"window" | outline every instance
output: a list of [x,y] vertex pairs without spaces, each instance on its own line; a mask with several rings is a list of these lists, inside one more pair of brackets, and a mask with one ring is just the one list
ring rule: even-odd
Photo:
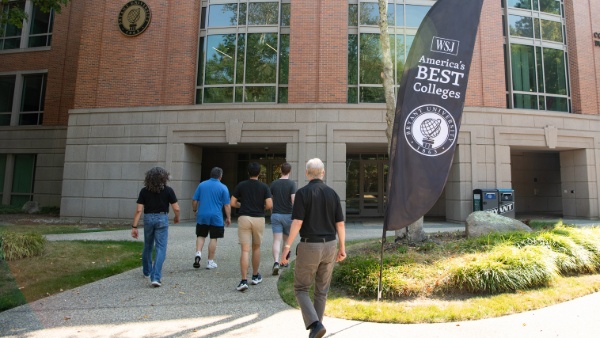
[[568,79],[568,68],[567,48],[564,33],[564,17],[561,11],[563,7],[563,0],[505,0],[504,15],[505,20],[504,25],[509,28],[505,33],[508,48],[506,48],[507,82],[507,104],[509,108],[533,109],[566,112],[570,112],[570,101]]
[[10,24],[5,24],[0,30],[0,51],[4,50],[21,49],[39,47],[46,47],[51,45],[53,22],[54,15],[53,11],[46,13],[42,12],[38,6],[33,4],[33,0],[25,1],[10,1],[5,5],[0,7],[3,13],[7,13],[11,8],[17,7],[24,11],[28,16],[28,20],[23,22],[23,29]]
[[[348,103],[385,103],[382,74],[382,57],[380,45],[379,12],[378,2],[366,1],[348,0],[349,8],[348,24],[349,28],[348,43]],[[389,0],[388,5],[388,21],[390,40],[391,55],[394,68],[394,81],[397,91],[404,69],[405,61],[411,45],[418,28],[427,13],[436,1],[430,0]]]
[[[9,204],[18,207],[22,207],[27,202],[33,199],[34,178],[35,172],[36,158],[36,154],[0,154],[0,201],[4,204]],[[6,182],[5,178],[7,170],[12,177]]]
[[21,155],[14,155],[14,166],[11,192],[10,205],[21,207],[27,202],[32,200],[33,194],[33,190],[34,174],[36,155],[30,154],[23,154]]
[[289,56],[290,1],[229,1],[221,1],[209,0],[206,7],[202,7],[199,43],[196,97],[196,103],[270,102],[287,103],[287,95]]
[[47,73],[18,73],[4,75],[0,74],[0,126],[21,125],[41,125],[43,121],[43,114],[45,97]]

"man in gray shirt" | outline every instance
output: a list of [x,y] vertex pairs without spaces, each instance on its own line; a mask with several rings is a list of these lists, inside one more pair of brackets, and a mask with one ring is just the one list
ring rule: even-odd
[[289,178],[291,171],[291,166],[288,162],[281,164],[281,177],[271,183],[270,189],[273,197],[273,212],[271,216],[271,220],[273,235],[273,245],[272,250],[274,261],[272,271],[272,275],[278,275],[280,267],[279,261],[279,257],[281,249],[282,240],[285,241],[288,237],[292,221],[291,217],[294,199],[297,188],[296,183]]

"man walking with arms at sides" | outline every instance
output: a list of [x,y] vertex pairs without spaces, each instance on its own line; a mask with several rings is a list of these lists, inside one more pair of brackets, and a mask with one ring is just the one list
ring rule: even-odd
[[[199,184],[192,199],[192,209],[196,214],[196,250],[197,250],[193,266],[195,268],[200,268],[201,254],[207,236],[210,232],[210,240],[208,248],[208,259],[206,269],[212,269],[217,268],[214,258],[217,245],[217,238],[224,238],[224,225],[229,226],[231,222],[231,211],[229,193],[227,187],[220,182],[224,171],[218,167],[213,167],[210,174],[210,179],[204,181]],[[225,222],[223,219],[223,208],[225,211]]]
[[272,251],[274,260],[274,264],[272,270],[272,275],[278,275],[280,267],[279,261],[279,257],[281,249],[282,240],[286,241],[288,237],[292,221],[292,209],[297,188],[296,183],[289,178],[291,171],[291,166],[288,162],[281,164],[281,177],[271,183],[270,189],[273,197],[273,212],[271,216],[271,222],[273,234],[273,244]]
[[[300,242],[296,248],[296,260],[294,276],[294,289],[296,298],[300,307],[306,329],[310,330],[309,338],[322,338],[326,332],[322,322],[334,264],[346,258],[345,245],[345,228],[344,217],[339,197],[335,191],[324,184],[322,180],[325,174],[323,162],[317,157],[308,161],[306,165],[306,176],[310,181],[307,185],[299,189],[296,193],[292,216],[293,220],[289,236],[285,243],[281,258],[282,265],[288,263],[288,254],[295,237],[300,234]],[[310,300],[309,289],[314,282],[314,303]],[[339,248],[336,244],[336,232],[339,240]]]
[[243,292],[248,289],[247,275],[249,262],[250,248],[252,248],[252,271],[253,271],[251,283],[257,285],[262,282],[262,275],[258,272],[260,263],[260,248],[265,226],[265,210],[272,209],[272,196],[269,187],[264,183],[259,181],[258,177],[260,173],[260,165],[255,162],[251,162],[248,166],[249,179],[241,182],[236,186],[232,195],[230,203],[232,207],[239,208],[238,227],[238,235],[241,248],[240,264],[241,280],[236,289]]

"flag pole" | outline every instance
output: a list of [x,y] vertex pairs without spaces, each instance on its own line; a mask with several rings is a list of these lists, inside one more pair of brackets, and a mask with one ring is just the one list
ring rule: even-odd
[[381,244],[380,259],[380,263],[379,280],[378,284],[377,301],[379,302],[381,298],[382,294],[382,279],[383,263],[383,259],[384,245],[386,241],[386,232],[385,227],[383,230]]

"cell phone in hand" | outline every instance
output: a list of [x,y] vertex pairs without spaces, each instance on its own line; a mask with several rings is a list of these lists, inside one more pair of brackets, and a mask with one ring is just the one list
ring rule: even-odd
[[287,255],[286,256],[286,260],[289,260],[291,255],[291,251],[288,251]]

